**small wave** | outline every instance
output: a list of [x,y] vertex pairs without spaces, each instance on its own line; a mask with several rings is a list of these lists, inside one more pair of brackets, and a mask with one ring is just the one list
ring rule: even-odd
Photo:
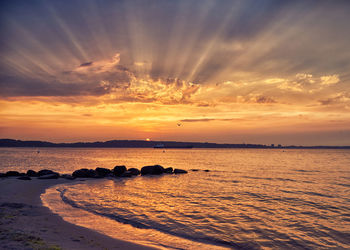
[[297,192],[289,190],[281,190],[283,189],[279,190],[284,193],[296,194]]
[[126,219],[120,216],[119,216],[112,214],[100,212],[96,212],[98,211],[94,210],[94,206],[92,209],[89,209],[85,206],[78,205],[76,202],[68,198],[64,195],[67,190],[66,189],[62,190],[56,190],[60,192],[60,196],[63,202],[75,208],[78,208],[92,213],[98,215],[104,216],[124,224],[129,224],[137,228],[144,229],[150,229],[151,227],[139,222]]
[[286,178],[274,178],[277,180],[284,181],[297,182],[297,180]]
[[314,173],[320,172],[322,171],[316,170],[310,170],[298,169],[294,169],[291,171],[306,173],[312,173],[316,172]]
[[299,213],[302,213],[300,214],[311,216],[315,218],[319,219],[319,218],[327,220],[332,218],[330,216],[326,216],[316,212],[312,211],[303,211]]
[[271,202],[271,200],[275,199],[271,196],[270,196],[260,193],[250,192],[244,192],[240,193],[240,194],[248,196],[255,198],[257,198],[258,201],[263,201],[261,202],[267,203]]
[[350,187],[350,184],[340,183],[335,183],[335,185],[337,185],[346,187]]
[[[80,205],[74,201],[65,196],[67,189],[57,189],[63,202],[75,208],[81,209],[90,213],[108,218],[121,223],[130,225],[136,228],[143,229],[154,229],[160,232],[168,234],[174,236],[179,237],[193,241],[202,243],[206,244],[219,245],[235,246],[233,242],[226,242],[221,240],[214,237],[209,238],[199,234],[192,236],[188,234],[182,233],[181,231],[175,232],[171,231],[171,228],[151,220],[149,225],[135,220],[128,219],[122,216],[114,214],[103,212],[96,206],[91,206],[91,204]],[[171,222],[179,224],[179,229],[182,225],[176,221]],[[144,217],[147,219],[147,216]]]
[[215,244],[227,246],[234,249],[240,249],[244,250],[253,249],[260,249],[259,245],[257,243],[253,242],[238,242],[222,240],[210,237],[206,237],[202,239],[204,240],[215,243]]
[[242,178],[250,179],[261,180],[276,181],[284,181],[297,182],[297,180],[286,178],[276,177],[278,178],[268,177],[264,177],[248,176],[242,176]]
[[300,198],[301,197],[275,197],[271,199],[278,202],[283,202],[293,206],[299,205],[297,206],[304,206],[314,208],[325,211],[340,214],[342,210],[348,209],[346,207],[338,206],[338,207],[322,203],[319,203],[315,201],[312,201]]
[[261,177],[247,176],[242,176],[242,178],[250,179],[265,180],[273,180],[274,178],[265,177]]
[[330,198],[334,198],[334,196],[324,194],[315,192],[299,192],[301,193],[308,194],[306,195],[318,196]]
[[337,242],[345,245],[348,246],[350,245],[350,233],[346,231],[342,231],[336,230],[332,228],[328,227],[324,225],[320,225],[320,228],[324,230],[325,234],[330,237],[337,240]]

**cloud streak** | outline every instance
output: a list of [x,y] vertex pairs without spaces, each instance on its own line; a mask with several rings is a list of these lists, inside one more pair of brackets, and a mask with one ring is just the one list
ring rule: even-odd
[[242,121],[242,119],[230,118],[197,118],[195,119],[184,119],[179,121],[182,122],[186,122],[184,123],[190,122],[188,123],[197,122],[203,122],[220,121],[229,121],[227,122],[234,121]]

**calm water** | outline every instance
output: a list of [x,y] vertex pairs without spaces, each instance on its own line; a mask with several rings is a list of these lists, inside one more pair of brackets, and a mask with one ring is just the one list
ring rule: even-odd
[[[0,149],[0,172],[12,169],[20,170],[49,168],[65,174],[79,168],[113,167],[122,164],[128,167],[140,167],[150,164],[160,164],[164,166],[186,169],[210,169],[210,172],[198,171],[183,175],[168,175],[153,177],[138,177],[130,179],[103,179],[66,184],[49,189],[44,197],[46,204],[53,210],[72,222],[90,227],[113,236],[159,246],[178,248],[208,248],[219,247],[256,249],[265,248],[350,248],[350,150],[344,150],[220,149],[174,149],[165,151],[152,149],[40,149],[40,154],[34,149],[23,148],[19,149]],[[112,223],[123,223],[122,232]]]

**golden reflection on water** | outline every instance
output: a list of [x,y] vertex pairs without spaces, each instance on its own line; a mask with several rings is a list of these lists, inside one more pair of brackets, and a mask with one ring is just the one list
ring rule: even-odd
[[[150,164],[157,164],[185,169],[210,169],[210,172],[190,172],[186,175],[141,176],[129,179],[107,179],[81,182],[66,188],[65,197],[75,202],[77,206],[109,216],[116,216],[120,219],[149,228],[153,228],[179,236],[188,235],[194,239],[208,238],[220,240],[239,247],[258,248],[329,248],[333,247],[344,248],[350,245],[349,238],[349,219],[350,155],[347,150],[271,150],[238,149],[226,150],[205,149],[201,150],[168,150],[164,153],[158,150],[138,149],[83,150],[79,149],[73,152],[64,150],[59,153],[47,149],[43,158],[53,156],[62,161],[62,165],[54,165],[60,172],[92,166],[91,160],[95,166],[111,168],[115,165],[125,164],[129,167],[140,167]],[[65,160],[80,157],[80,163],[75,163],[69,168]],[[103,223],[100,217],[94,224]],[[159,235],[160,240],[167,238]]]
[[[196,242],[162,233],[158,231],[149,229],[140,229],[131,225],[118,222],[112,219],[94,214],[81,209],[74,208],[71,206],[61,201],[60,193],[56,191],[65,189],[68,185],[59,185],[49,188],[41,197],[44,205],[50,208],[53,212],[58,214],[64,218],[64,220],[73,224],[92,229],[113,238],[120,239],[148,246],[155,247],[159,249],[167,249],[169,248],[164,246],[178,247],[182,249],[225,249],[227,248],[222,246],[208,245],[204,243]],[[110,194],[114,187],[118,188],[118,193],[122,184],[115,185],[115,181],[109,181],[108,185],[104,185],[105,189],[103,190],[99,190],[98,194],[106,197]],[[90,181],[89,186],[93,188],[98,188],[100,181]],[[103,205],[107,208],[111,208],[113,204],[109,206],[105,204]],[[110,203],[119,202],[116,200]]]

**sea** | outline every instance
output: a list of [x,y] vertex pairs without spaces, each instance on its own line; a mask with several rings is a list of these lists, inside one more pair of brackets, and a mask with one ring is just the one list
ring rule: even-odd
[[188,174],[152,176],[139,176],[131,178],[110,178],[75,181],[50,187],[41,196],[43,204],[69,222],[95,230],[109,236],[163,249],[350,249],[350,150],[331,149],[173,149],[117,148],[112,149],[90,148],[0,148],[0,172],[11,170],[19,171],[49,169],[63,173],[70,173],[77,169],[102,167],[111,169],[117,165],[139,168],[154,164],[187,170]]

